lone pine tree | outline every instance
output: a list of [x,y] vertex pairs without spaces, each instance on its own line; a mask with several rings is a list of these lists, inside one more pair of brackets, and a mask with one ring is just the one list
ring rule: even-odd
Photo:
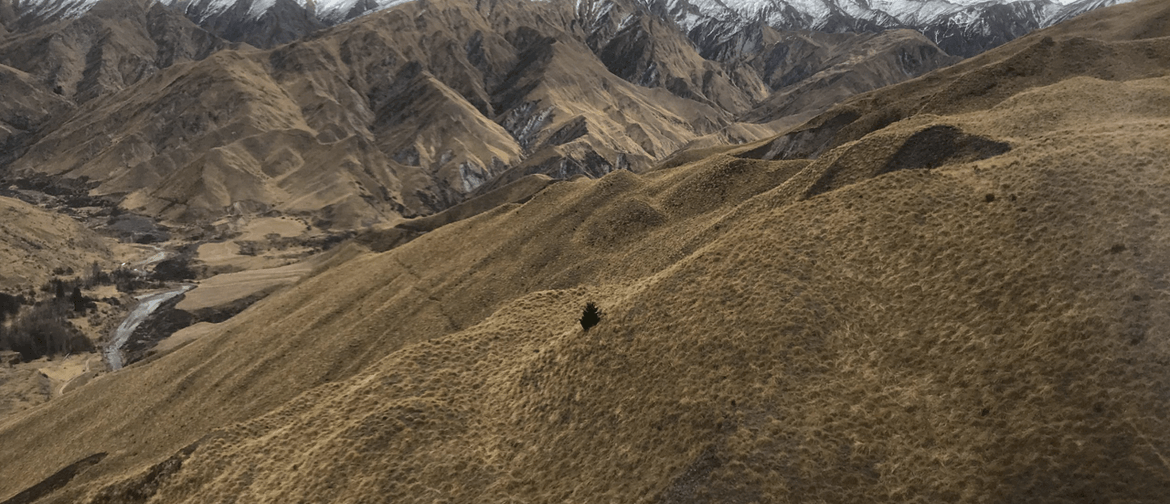
[[587,331],[601,321],[600,318],[601,313],[598,307],[593,302],[587,302],[580,319],[580,323],[584,330]]

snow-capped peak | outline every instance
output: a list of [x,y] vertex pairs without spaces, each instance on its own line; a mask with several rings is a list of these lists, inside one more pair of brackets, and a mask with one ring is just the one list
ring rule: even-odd
[[[894,28],[912,28],[932,36],[941,47],[943,36],[963,46],[963,37],[984,36],[1002,43],[1029,30],[1065,20],[1089,10],[1133,0],[633,0],[670,18],[692,37],[728,38],[752,23],[762,22],[775,28],[833,31],[869,31]],[[301,34],[323,26],[341,23],[358,16],[390,8],[414,0],[156,0],[206,27],[244,26],[243,31],[255,29],[255,22],[274,12],[290,20],[269,22],[299,25]],[[14,0],[17,16],[43,20],[80,17],[101,0]],[[578,15],[589,17],[610,11],[611,0],[576,0]],[[1006,27],[998,28],[992,24],[1003,23],[1005,6],[1008,13]],[[261,41],[262,45],[287,42],[287,39]],[[979,43],[976,51],[987,49],[987,44]],[[970,51],[963,50],[956,54],[970,55]]]

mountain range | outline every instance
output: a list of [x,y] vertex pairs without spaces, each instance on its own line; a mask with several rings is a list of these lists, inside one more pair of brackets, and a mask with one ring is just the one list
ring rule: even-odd
[[161,4],[144,0],[103,0],[78,15],[40,24],[9,23],[17,30],[0,40],[0,69],[6,76],[6,101],[0,114],[1,169],[14,181],[37,175],[82,183],[91,193],[134,211],[184,225],[203,225],[228,215],[255,215],[273,211],[303,217],[323,228],[353,228],[431,214],[531,174],[599,176],[618,168],[644,169],[683,147],[733,143],[758,138],[809,118],[841,98],[917,76],[958,61],[910,29],[856,34],[781,31],[759,26],[757,50],[727,63],[706,58],[678,27],[631,1],[598,4],[506,0],[470,5],[460,1],[411,2],[315,32],[291,43],[265,50],[230,41]]
[[[781,30],[809,30],[839,33],[908,28],[924,33],[949,54],[968,57],[1041,27],[1047,26],[1093,9],[1130,0],[719,0],[637,0],[640,4],[665,20],[673,20],[699,48],[704,57],[723,60],[750,52],[757,24]],[[405,3],[410,0],[329,0],[321,2],[301,0],[160,0],[166,5],[227,40],[247,42],[258,47],[267,47],[290,42],[316,30]],[[14,3],[9,8],[19,24],[35,24],[65,17],[79,17],[99,0],[32,0]],[[597,13],[620,7],[611,0],[575,1],[577,11]]]
[[0,18],[8,34],[0,38],[0,66],[7,98],[0,111],[0,173],[15,181],[35,174],[81,182],[92,192],[127,209],[177,223],[204,225],[226,215],[254,215],[272,211],[301,216],[323,228],[351,228],[432,214],[531,174],[599,176],[619,168],[643,169],[680,149],[746,141],[796,125],[845,97],[908,79],[959,61],[920,33],[906,29],[883,29],[956,16],[976,20],[1004,9],[1032,16],[1025,22],[1009,15],[1013,32],[987,31],[989,39],[958,37],[975,45],[956,52],[983,50],[1058,16],[1101,5],[1079,2],[1062,7],[1046,1],[960,5],[936,1],[882,2],[863,10],[853,2],[648,2],[641,0],[546,2],[499,0],[469,6],[449,1],[331,3],[212,1],[168,4],[145,0],[0,2]]

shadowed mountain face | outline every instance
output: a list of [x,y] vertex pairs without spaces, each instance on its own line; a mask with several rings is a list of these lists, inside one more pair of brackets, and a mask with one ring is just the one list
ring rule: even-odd
[[270,212],[303,215],[322,227],[356,227],[441,211],[470,197],[537,173],[561,179],[581,174],[597,177],[617,169],[642,170],[686,145],[751,141],[798,122],[850,94],[898,82],[954,61],[920,36],[899,31],[875,35],[786,34],[763,28],[764,53],[733,63],[706,60],[677,28],[634,3],[570,3],[515,0],[475,3],[458,0],[414,2],[315,33],[312,37],[269,50],[230,45],[161,5],[130,0],[104,0],[80,17],[10,34],[0,44],[0,64],[9,66],[17,110],[3,112],[6,165],[10,178],[42,173],[56,177],[87,178],[95,195],[116,199],[126,208],[183,223],[210,222],[222,216]]
[[[100,379],[0,425],[0,498],[37,494],[43,503],[360,502],[560,502],[587,500],[622,502],[1160,502],[1170,489],[1164,453],[1170,453],[1170,295],[1170,229],[1163,225],[1170,200],[1170,5],[1147,0],[1087,15],[899,86],[860,95],[777,138],[676,159],[670,167],[544,184],[536,195],[430,231],[404,245],[374,254],[351,242],[309,279],[256,305],[182,348]],[[481,103],[472,99],[477,82],[435,84],[441,57],[384,74],[341,73],[345,81],[365,75],[372,124],[414,124],[398,98],[402,88],[422,96],[462,96],[464,110],[506,112],[516,98],[486,89]],[[321,118],[340,124],[342,103],[281,117],[278,101],[310,93],[275,93],[285,74],[269,69],[268,80],[206,88],[239,95],[256,118],[239,126],[240,138],[258,123],[282,124],[308,142],[328,143]],[[261,64],[309,73],[324,61],[376,71],[327,34],[274,52],[216,54],[236,73]],[[528,31],[483,39],[484,54],[516,55],[507,68],[536,68],[572,84],[558,56],[576,46]],[[572,146],[598,115],[582,110],[584,118],[531,137],[535,145]],[[378,46],[376,37],[347,32],[403,61],[414,47]],[[588,302],[600,307],[600,321],[584,333],[579,321]],[[309,90],[322,95],[345,87],[321,77]],[[566,95],[532,86],[560,108]],[[636,89],[615,76],[608,93]],[[501,82],[532,85],[509,69]],[[395,23],[393,16],[372,16],[361,23]],[[495,123],[508,132],[536,122]],[[392,149],[375,137],[370,152]],[[205,62],[174,66],[189,73]]]
[[763,50],[747,61],[774,91],[740,119],[749,122],[781,121],[784,126],[793,126],[821,112],[831,105],[851,96],[955,63],[960,58],[949,56],[918,33],[908,30],[897,30],[868,35],[853,35],[810,33],[770,33]]
[[168,0],[159,3],[168,5],[172,9],[183,14],[200,26],[228,40],[242,42],[259,47],[270,47],[292,42],[328,25],[316,16],[311,3],[307,4],[293,0],[248,0],[226,3],[221,0]]
[[1045,11],[1045,2],[1019,2],[1012,4],[995,5],[973,12],[967,10],[956,12],[938,19],[922,29],[923,34],[935,42],[947,53],[966,57],[974,56],[1024,35],[1045,25],[1048,15]]

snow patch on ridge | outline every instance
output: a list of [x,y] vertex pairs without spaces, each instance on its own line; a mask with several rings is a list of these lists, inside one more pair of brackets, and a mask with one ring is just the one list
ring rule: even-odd
[[[357,4],[359,0],[321,0],[316,3],[317,14],[320,19],[333,23],[338,23],[346,20],[349,13]],[[363,15],[383,10],[412,1],[414,0],[375,0],[375,7],[363,13]]]
[[13,6],[19,17],[30,13],[37,17],[46,18],[52,17],[69,18],[79,17],[92,8],[99,0],[33,0],[21,1],[17,0]]

